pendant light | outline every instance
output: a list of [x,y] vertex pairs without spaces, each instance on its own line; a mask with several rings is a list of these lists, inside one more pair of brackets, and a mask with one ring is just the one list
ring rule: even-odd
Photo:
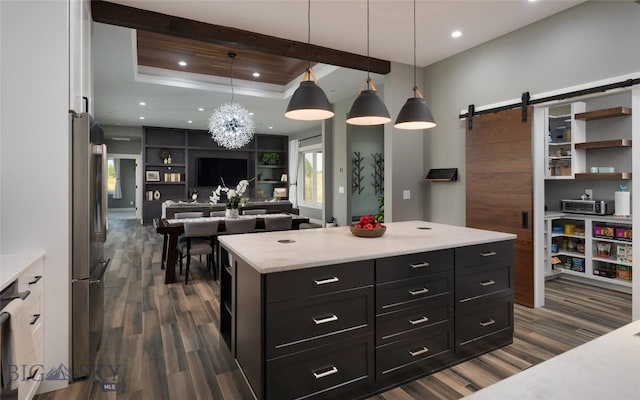
[[374,84],[370,78],[369,36],[369,0],[367,0],[367,62],[367,78],[360,93],[354,102],[347,116],[347,123],[353,125],[379,125],[391,121],[388,110],[378,95]]
[[299,87],[295,91],[290,100],[285,113],[285,117],[297,120],[306,120],[310,121],[327,119],[333,117],[334,113],[331,109],[331,105],[326,95],[319,86],[316,77],[311,68],[310,61],[311,50],[310,39],[310,0],[308,0],[308,48],[309,52],[308,63]]
[[413,49],[414,65],[414,86],[413,88],[414,96],[408,99],[400,111],[396,120],[394,127],[398,129],[412,130],[433,128],[436,125],[431,112],[416,84],[416,0],[413,1],[413,39],[414,45]]
[[231,59],[231,72],[230,76],[231,90],[231,102],[223,104],[213,111],[209,119],[209,131],[216,142],[220,145],[228,149],[237,149],[242,147],[249,143],[253,138],[255,129],[253,121],[248,111],[238,103],[234,103],[233,76],[233,64],[236,54],[232,52],[227,54]]

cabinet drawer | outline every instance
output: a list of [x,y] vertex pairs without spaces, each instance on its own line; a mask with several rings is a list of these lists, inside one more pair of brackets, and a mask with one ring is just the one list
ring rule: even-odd
[[429,370],[437,367],[437,361],[431,368],[428,365],[432,359],[451,353],[453,349],[451,330],[447,329],[443,330],[430,331],[429,333],[413,337],[385,346],[376,349],[376,370],[377,376],[381,379],[387,374],[398,372],[405,368],[413,366],[418,363],[423,364],[424,369]]
[[298,351],[305,350],[311,347],[359,335],[373,331],[373,287],[354,290],[309,298],[277,303],[267,305],[266,345],[267,359]]
[[381,314],[391,312],[403,308],[415,306],[419,303],[427,300],[449,295],[452,291],[453,287],[453,272],[445,272],[443,273],[433,274],[426,278],[417,278],[376,286],[376,310],[377,314]]
[[394,257],[384,258],[376,260],[376,283],[383,283],[424,276],[432,273],[449,271],[453,269],[453,249],[442,250]]
[[373,382],[374,357],[372,334],[360,337],[269,361],[266,364],[267,399],[287,400],[292,399],[323,399],[330,398],[335,399],[342,398],[341,394]]
[[507,261],[511,266],[513,263],[513,241],[507,241],[495,242],[477,245],[455,248],[455,264],[457,269],[477,265],[491,263],[499,261]]
[[356,262],[274,273],[266,274],[266,302],[270,303],[324,294],[348,289],[374,285],[374,260],[365,260]]
[[513,303],[511,295],[489,301],[475,304],[471,307],[465,307],[456,314],[455,326],[456,344],[456,350],[466,348],[464,347],[480,349],[485,351],[506,343],[501,337],[510,337],[509,342],[512,338],[513,330]]
[[379,316],[376,320],[376,345],[381,345],[400,340],[408,336],[414,335],[428,328],[433,328],[434,326],[451,325],[452,315],[452,306],[448,300],[433,301],[421,306]]
[[43,262],[41,257],[33,262],[30,266],[25,269],[18,278],[18,291],[22,292],[26,290],[32,291],[37,290],[42,290],[43,282]]
[[501,263],[483,265],[471,268],[464,269],[456,273],[456,302],[463,303],[493,294],[504,294],[511,293],[512,285],[512,266],[504,261]]

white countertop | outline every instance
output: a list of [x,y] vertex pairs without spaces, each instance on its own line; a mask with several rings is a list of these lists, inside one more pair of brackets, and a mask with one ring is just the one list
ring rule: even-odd
[[560,211],[552,210],[550,211],[545,211],[545,219],[571,218],[582,219],[586,219],[598,221],[616,223],[616,222],[623,223],[632,223],[632,216],[628,216],[620,217],[612,215],[597,215],[589,214],[567,213]]
[[43,252],[23,253],[10,254],[4,255],[0,255],[0,290],[4,289],[10,284],[28,267],[39,258],[44,257],[45,253]]
[[[239,255],[260,273],[268,273],[376,258],[386,257],[500,241],[516,239],[516,235],[512,234],[420,221],[408,221],[384,224],[387,228],[384,236],[377,238],[364,238],[356,237],[351,234],[348,226],[331,228],[296,230],[273,232],[220,236],[219,241],[226,248]],[[293,240],[293,243],[279,243],[278,240]],[[432,229],[417,229],[425,226]]]
[[640,321],[636,321],[519,373],[464,398],[472,400],[535,399],[578,399],[582,400],[625,399],[638,399],[640,394]]

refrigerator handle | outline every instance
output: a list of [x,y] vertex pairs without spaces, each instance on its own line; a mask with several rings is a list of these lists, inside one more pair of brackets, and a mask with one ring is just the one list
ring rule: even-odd
[[107,200],[108,202],[107,185],[108,164],[106,144],[102,144],[100,145],[92,145],[92,154],[100,157],[101,179],[98,183],[100,184],[99,192],[100,200],[100,209],[97,210],[100,216],[100,220],[99,227],[94,227],[95,231],[94,233],[96,241],[102,242],[106,242],[107,236]]
[[102,190],[101,215],[101,223],[102,241],[106,243],[107,235],[107,224],[108,192],[107,188],[108,172],[108,168],[107,149],[105,144],[101,144],[102,152]]

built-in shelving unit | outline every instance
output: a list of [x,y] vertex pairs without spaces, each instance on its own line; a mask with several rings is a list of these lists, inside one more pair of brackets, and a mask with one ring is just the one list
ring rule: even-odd
[[[625,219],[605,216],[572,216],[564,215],[546,218],[545,228],[547,232],[552,232],[545,237],[545,276],[550,277],[560,274],[578,277],[596,284],[600,282],[611,288],[626,292],[631,288],[633,264],[632,257],[632,222],[630,218]],[[559,259],[561,263],[553,264],[553,258]]]
[[[227,149],[218,145],[206,131],[151,127],[145,127],[143,138],[143,163],[145,172],[144,189],[145,195],[143,205],[143,221],[149,223],[154,218],[160,217],[162,212],[162,203],[166,200],[187,200],[189,188],[195,188],[200,194],[200,199],[208,200],[208,195],[213,188],[197,187],[197,159],[201,157],[245,159],[247,163],[247,179],[253,179],[245,195],[255,200],[271,199],[274,195],[274,188],[287,188],[287,182],[282,182],[283,175],[288,176],[288,136],[257,134],[251,142],[240,149]],[[263,165],[262,158],[264,153],[274,153],[278,155],[278,162],[274,165]]]

